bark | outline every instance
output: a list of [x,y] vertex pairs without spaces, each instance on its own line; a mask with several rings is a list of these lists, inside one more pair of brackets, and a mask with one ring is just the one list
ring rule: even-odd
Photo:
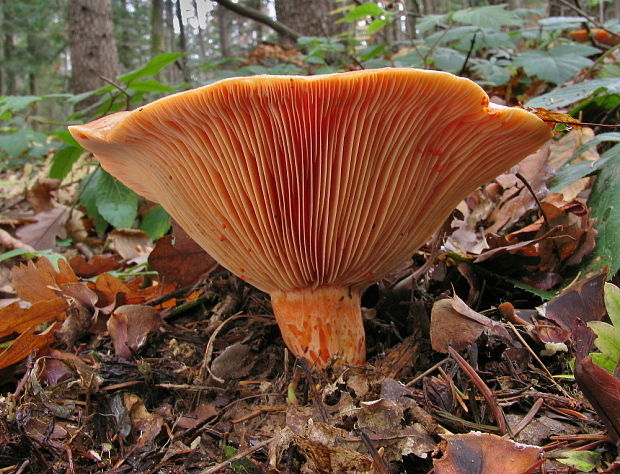
[[[304,36],[330,37],[346,31],[349,26],[345,23],[336,23],[336,20],[341,17],[329,13],[340,6],[335,0],[317,0],[310,2],[306,0],[276,0],[275,4],[276,16],[279,22],[291,28]],[[281,42],[290,42],[290,39],[281,35]]]
[[[70,40],[70,47],[72,74],[72,89],[74,93],[81,93],[98,88],[106,84],[105,79],[114,80],[119,74],[119,66],[117,49],[113,29],[111,0],[69,0],[68,5],[68,13]],[[94,102],[97,98],[93,97],[88,100],[81,102],[78,108],[82,108]]]
[[[182,14],[180,6],[180,0],[175,1],[176,9],[176,14],[179,27],[178,49],[182,53],[187,53],[187,42],[186,38],[185,29],[183,22]],[[187,66],[187,61],[185,57],[179,59],[177,63],[179,66],[185,82],[190,82],[191,80]]]
[[12,20],[12,8],[9,0],[3,0],[2,5],[3,21],[2,26],[4,31],[3,38],[3,60],[2,64],[3,78],[3,89],[0,93],[4,95],[12,95],[16,94],[17,84],[17,78],[14,67],[14,59],[15,42],[13,34],[11,30]]
[[163,10],[163,0],[152,0],[151,5],[151,13],[150,18],[151,22],[151,36],[150,40],[151,52],[152,57],[156,56],[164,52],[164,33]]
[[[174,20],[174,10],[172,0],[165,0],[165,27],[166,33],[165,35],[166,51],[176,51],[175,43]],[[167,68],[168,74],[168,84],[176,84],[178,81],[178,69],[174,67]]]
[[230,49],[230,23],[229,19],[228,10],[224,7],[222,5],[218,5],[216,9],[217,24],[218,28],[218,33],[220,53],[221,57],[225,58],[231,56]]

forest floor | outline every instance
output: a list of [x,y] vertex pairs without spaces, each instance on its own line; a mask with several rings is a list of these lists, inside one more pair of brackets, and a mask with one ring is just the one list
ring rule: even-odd
[[591,184],[589,178],[553,195],[546,188],[555,171],[592,135],[590,129],[576,129],[483,188],[465,200],[440,234],[390,277],[370,287],[363,298],[368,364],[320,371],[291,356],[282,340],[266,296],[220,267],[179,229],[154,243],[141,231],[118,230],[98,237],[80,211],[72,206],[77,187],[37,177],[37,170],[4,171],[0,179],[9,186],[0,211],[0,242],[5,250],[39,248],[45,241],[53,251],[37,251],[2,261],[0,271],[1,396],[0,401],[0,472],[164,472],[372,472],[501,473],[586,471],[615,472],[620,468],[613,432],[619,394],[605,395],[605,382],[589,358],[593,337],[583,323],[606,318],[603,296],[605,269],[582,273],[596,238],[586,201]]

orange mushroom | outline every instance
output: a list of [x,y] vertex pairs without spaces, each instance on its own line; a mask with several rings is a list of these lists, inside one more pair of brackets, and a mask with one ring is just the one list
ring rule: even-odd
[[286,344],[294,354],[321,368],[333,360],[356,366],[365,362],[365,339],[359,299],[364,289],[398,267],[433,234],[453,209],[470,192],[507,169],[549,140],[550,130],[540,119],[524,110],[490,104],[487,94],[472,81],[441,72],[406,69],[381,69],[307,77],[287,76],[260,76],[224,80],[211,85],[163,98],[131,112],[121,112],[85,125],[69,127],[74,137],[99,160],[104,168],[129,187],[153,201],[159,202],[201,246],[232,272],[270,295],[274,312]]

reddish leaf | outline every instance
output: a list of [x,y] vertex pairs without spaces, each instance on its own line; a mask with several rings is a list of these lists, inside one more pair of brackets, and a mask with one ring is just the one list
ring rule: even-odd
[[603,298],[603,289],[607,274],[607,268],[604,268],[601,272],[590,277],[579,281],[568,287],[559,295],[555,297],[544,305],[541,311],[546,318],[553,321],[566,330],[571,331],[577,326],[579,320],[584,322],[595,321],[599,321],[607,314]]
[[503,473],[526,474],[534,471],[541,463],[542,448],[520,444],[492,434],[478,433],[467,433],[469,434],[444,435],[444,456],[440,459],[434,461],[434,473],[439,474],[485,473]]
[[31,328],[35,328],[44,323],[53,320],[61,320],[65,318],[63,312],[67,309],[68,305],[64,298],[57,297],[50,300],[37,302],[28,308],[21,308],[19,302],[15,302],[1,309],[0,310],[0,337],[5,337],[14,333],[21,333]]
[[24,332],[16,339],[12,343],[7,349],[0,353],[0,369],[7,367],[27,358],[30,353],[35,350],[44,350],[55,340],[54,336],[55,322],[44,332],[40,334],[35,334],[35,329],[33,326]]
[[218,263],[186,234],[183,230],[176,226],[174,226],[174,235],[169,235],[159,239],[149,257],[149,264],[151,268],[159,272],[163,281],[170,283],[176,283],[180,286],[187,286],[196,282],[202,277],[212,272],[218,267]]
[[44,301],[53,299],[57,297],[56,289],[60,290],[60,285],[70,283],[78,283],[78,279],[69,265],[63,258],[58,261],[59,272],[56,271],[50,261],[46,258],[39,258],[36,263],[30,261],[26,264],[20,265],[13,267],[11,272],[13,285],[17,294],[22,300],[34,303],[40,301]]
[[118,294],[127,294],[131,291],[122,281],[108,273],[103,273],[95,280],[94,290],[98,297],[98,306],[101,308],[107,308],[115,303]]
[[158,311],[151,307],[142,305],[125,305],[117,308],[108,320],[107,327],[113,342],[116,354],[121,358],[128,359],[132,358],[132,353],[138,350],[144,343],[148,334],[159,329],[163,323],[163,321]]
[[620,380],[612,375],[604,369],[595,364],[589,356],[576,360],[575,367],[575,379],[583,393],[597,413],[607,428],[610,438],[616,443],[620,441]]
[[117,261],[117,257],[111,254],[107,254],[105,255],[97,255],[87,261],[82,255],[78,255],[71,258],[69,262],[72,268],[77,275],[84,278],[91,278],[98,275],[118,268],[121,264]]

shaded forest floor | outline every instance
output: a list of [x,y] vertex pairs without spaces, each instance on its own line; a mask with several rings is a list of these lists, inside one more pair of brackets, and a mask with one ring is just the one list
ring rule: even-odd
[[369,288],[363,300],[369,362],[364,366],[317,371],[292,357],[285,348],[267,297],[217,265],[179,229],[154,243],[142,231],[114,231],[100,237],[72,204],[75,186],[24,176],[21,171],[5,171],[2,180],[14,184],[2,207],[2,245],[7,249],[25,248],[34,239],[49,239],[54,252],[33,252],[33,261],[22,256],[2,261],[0,327],[3,338],[0,455],[1,472],[431,472],[569,472],[592,469],[613,473],[620,467],[608,420],[618,416],[613,397],[602,395],[604,382],[589,360],[593,337],[582,323],[606,318],[602,289],[607,275],[587,260],[594,247],[595,233],[586,203],[591,179],[550,195],[546,184],[576,149],[593,136],[587,129],[576,129],[512,170],[466,199],[439,235],[389,278]]

